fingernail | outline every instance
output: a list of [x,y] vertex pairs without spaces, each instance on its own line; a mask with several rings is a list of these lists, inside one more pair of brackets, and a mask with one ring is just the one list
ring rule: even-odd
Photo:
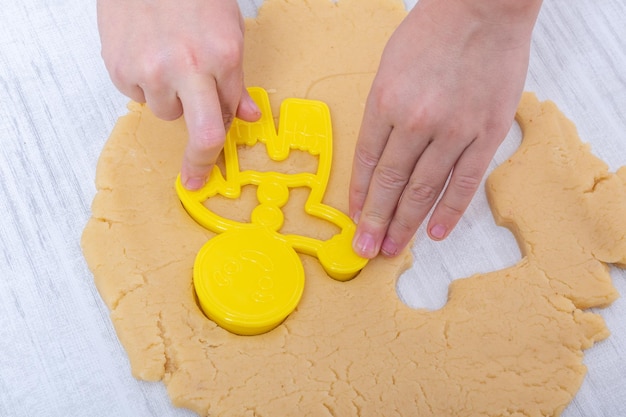
[[362,233],[357,236],[354,244],[354,248],[357,253],[361,256],[367,258],[373,258],[377,253],[376,246],[374,238],[371,234],[367,233]]
[[258,116],[262,115],[261,114],[261,110],[260,109],[254,100],[249,96],[248,95],[245,101],[249,107],[249,110],[256,114]]
[[359,211],[356,211],[352,217],[353,222],[356,224],[358,224],[360,217],[361,213],[360,209]]
[[398,246],[391,238],[387,237],[384,238],[381,248],[381,252],[386,256],[390,256],[391,257],[396,256],[399,250]]
[[207,180],[203,177],[190,177],[192,178],[188,178],[184,184],[185,188],[189,190],[194,191],[198,190],[204,186]]
[[447,230],[445,226],[440,224],[436,224],[436,225],[432,227],[430,232],[431,236],[435,238],[436,239],[442,239],[445,237]]

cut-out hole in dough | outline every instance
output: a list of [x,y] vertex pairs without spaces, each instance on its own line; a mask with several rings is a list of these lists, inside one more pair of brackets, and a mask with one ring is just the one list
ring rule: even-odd
[[[284,235],[291,234],[309,237],[325,241],[340,232],[340,228],[329,221],[307,214],[304,209],[306,201],[310,193],[307,187],[298,187],[289,189],[289,198],[286,204],[281,209],[284,215],[284,223],[279,232]],[[240,199],[232,199],[217,195],[205,201],[203,205],[216,214],[227,219],[243,223],[250,223],[252,210],[259,204],[256,195],[257,187],[251,185],[242,187]],[[255,201],[258,202],[253,205],[248,202]]]
[[257,144],[254,146],[238,146],[237,150],[239,159],[240,169],[242,171],[251,170],[261,172],[276,172],[286,174],[315,173],[317,169],[318,161],[317,157],[307,152],[292,149],[285,161],[273,161],[267,154],[266,147],[262,144]]
[[[283,235],[290,234],[300,235],[326,241],[341,231],[339,227],[330,222],[320,218],[307,214],[304,209],[305,203],[311,191],[306,187],[290,188],[289,200],[283,208],[283,212],[285,215],[284,224],[280,231]],[[306,228],[302,226],[306,224]],[[310,231],[308,234],[306,230]]]
[[[522,139],[522,133],[518,124],[514,122],[508,134],[494,156],[478,191],[454,230],[446,240],[437,242],[428,239],[425,229],[428,218],[417,233],[418,238],[413,245],[412,250],[415,261],[412,267],[398,278],[396,289],[399,299],[410,308],[420,309],[437,310],[443,307],[448,299],[448,287],[452,281],[461,277],[468,277],[474,274],[503,269],[517,262],[521,256],[518,244],[509,230],[496,224],[491,214],[484,190],[484,181],[493,169],[514,154]],[[472,266],[471,270],[467,269],[468,259]],[[482,242],[479,247],[475,242]]]
[[224,218],[243,223],[250,223],[251,219],[251,213],[255,206],[248,203],[250,201],[255,201],[257,187],[250,185],[241,188],[241,196],[237,199],[228,198],[218,194],[204,201],[203,204],[207,209]]

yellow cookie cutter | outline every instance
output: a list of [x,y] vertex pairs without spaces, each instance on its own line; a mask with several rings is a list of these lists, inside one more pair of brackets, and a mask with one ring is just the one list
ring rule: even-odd
[[[330,173],[332,157],[332,132],[329,109],[324,102],[291,98],[281,104],[279,128],[277,134],[266,90],[254,86],[248,90],[262,112],[261,120],[253,123],[235,119],[227,135],[224,147],[226,176],[215,166],[206,186],[197,191],[189,191],[182,186],[179,176],[176,182],[177,193],[187,212],[202,226],[220,235],[209,240],[199,251],[194,264],[193,281],[200,305],[206,315],[220,326],[236,334],[251,335],[267,332],[281,323],[297,306],[304,288],[304,270],[297,252],[317,257],[326,272],[334,279],[344,281],[351,279],[366,265],[367,260],[358,256],[351,247],[355,226],[351,219],[339,210],[322,203]],[[289,188],[308,186],[310,193],[305,205],[305,213],[334,223],[341,231],[326,241],[298,235],[284,235],[279,232],[284,219],[281,209],[289,199]],[[279,161],[286,159],[293,148],[318,156],[318,172],[290,174],[274,172],[240,171],[237,153],[237,145],[253,146],[258,142],[264,143],[270,158]],[[244,185],[256,185],[259,204],[251,213],[251,223],[243,223],[224,218],[209,210],[202,202],[218,194],[231,199],[239,198]]]

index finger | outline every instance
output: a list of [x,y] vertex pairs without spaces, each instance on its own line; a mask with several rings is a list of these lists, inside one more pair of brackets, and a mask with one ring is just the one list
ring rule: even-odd
[[363,208],[374,172],[382,154],[392,130],[392,126],[385,122],[381,122],[372,103],[372,98],[368,97],[361,126],[357,143],[355,148],[349,190],[349,213],[351,218],[358,223],[358,219]]
[[184,153],[181,171],[181,181],[184,187],[191,190],[197,190],[204,185],[223,147],[226,133],[225,120],[215,80],[211,78],[198,82],[191,83],[186,89],[179,92],[179,96],[182,103],[186,124],[188,129],[189,139]]

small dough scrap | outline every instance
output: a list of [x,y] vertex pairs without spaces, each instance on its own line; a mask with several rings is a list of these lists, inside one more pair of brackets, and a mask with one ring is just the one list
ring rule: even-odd
[[[195,223],[181,206],[173,185],[179,170],[187,134],[183,119],[168,123],[156,118],[145,105],[130,103],[129,114],[119,119],[99,159],[91,219],[83,232],[82,247],[119,338],[127,352],[135,378],[164,382],[174,405],[191,409],[203,416],[526,416],[557,416],[569,404],[584,378],[583,350],[609,335],[601,316],[581,309],[609,304],[616,296],[605,263],[625,263],[626,169],[614,175],[581,144],[572,125],[551,103],[539,103],[533,95],[525,95],[517,115],[525,136],[519,151],[489,177],[487,190],[496,219],[514,232],[525,256],[515,267],[453,281],[446,306],[436,311],[410,309],[398,299],[395,289],[397,276],[412,263],[409,250],[394,259],[376,258],[353,280],[341,283],[328,277],[315,258],[301,255],[307,280],[300,306],[276,330],[254,337],[236,336],[218,327],[203,315],[194,298],[192,268],[196,253],[213,234]],[[335,147],[332,173],[324,202],[345,212],[352,155],[366,97],[385,42],[406,13],[400,0],[267,0],[256,18],[247,20],[246,83],[269,89],[275,116],[284,97],[300,97],[324,100],[331,109]],[[321,225],[305,216],[302,207],[307,190],[295,190],[285,213],[291,231],[317,236]],[[256,203],[252,189],[239,200],[217,202],[237,218],[245,218]],[[280,164],[286,171],[314,169],[304,165],[316,162],[295,154]],[[263,152],[241,151],[242,165],[267,167]]]

